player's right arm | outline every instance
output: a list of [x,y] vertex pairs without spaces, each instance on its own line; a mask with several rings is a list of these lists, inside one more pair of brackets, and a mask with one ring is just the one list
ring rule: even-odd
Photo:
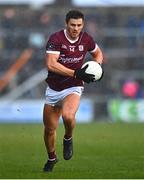
[[59,54],[50,53],[46,53],[46,64],[48,71],[50,71],[61,75],[73,77],[74,75],[74,70],[68,68],[64,66],[58,62]]
[[68,68],[59,63],[58,60],[60,55],[61,47],[61,43],[59,39],[59,34],[57,33],[53,34],[52,34],[49,39],[46,46],[46,66],[48,70],[48,71],[56,73],[61,75],[73,77],[74,75],[74,70]]

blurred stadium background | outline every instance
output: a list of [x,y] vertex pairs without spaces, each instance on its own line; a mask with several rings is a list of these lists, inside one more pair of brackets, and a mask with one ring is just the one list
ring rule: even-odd
[[[65,13],[70,9],[76,8],[81,10],[85,13],[86,19],[85,29],[91,34],[102,49],[104,53],[104,67],[105,75],[102,81],[86,85],[79,110],[77,115],[78,121],[83,121],[87,122],[92,120],[99,121],[144,121],[144,103],[143,99],[144,95],[144,55],[143,51],[144,45],[144,13],[143,8],[144,4],[144,0],[127,0],[123,1],[105,0],[90,0],[86,1],[80,0],[8,0],[0,0],[0,122],[42,122],[42,111],[44,100],[44,96],[46,84],[45,80],[47,73],[44,60],[45,56],[45,46],[49,35],[54,32],[64,27]],[[88,55],[86,60],[91,59]]]

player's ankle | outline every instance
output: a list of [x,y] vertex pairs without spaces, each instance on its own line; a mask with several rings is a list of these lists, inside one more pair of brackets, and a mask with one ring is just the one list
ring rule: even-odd
[[64,140],[68,141],[72,139],[72,136],[70,135],[64,135]]
[[48,153],[48,157],[50,161],[54,161],[57,157],[55,151],[51,152]]

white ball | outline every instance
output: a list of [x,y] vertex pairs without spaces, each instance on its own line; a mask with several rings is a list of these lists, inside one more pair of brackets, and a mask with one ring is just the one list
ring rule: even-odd
[[96,61],[89,61],[85,63],[84,63],[82,67],[82,68],[86,66],[88,63],[88,66],[85,72],[89,74],[91,74],[95,75],[95,81],[100,79],[102,75],[102,71],[103,72],[101,65],[100,67],[100,63],[99,65]]

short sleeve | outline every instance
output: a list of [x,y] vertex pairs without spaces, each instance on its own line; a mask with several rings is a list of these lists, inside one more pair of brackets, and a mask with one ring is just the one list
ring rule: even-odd
[[60,52],[60,50],[61,46],[56,34],[52,34],[54,35],[51,35],[46,45],[46,53],[50,53],[59,54]]
[[97,47],[98,47],[96,43],[90,35],[89,37],[88,50],[91,54],[92,53],[96,51]]

